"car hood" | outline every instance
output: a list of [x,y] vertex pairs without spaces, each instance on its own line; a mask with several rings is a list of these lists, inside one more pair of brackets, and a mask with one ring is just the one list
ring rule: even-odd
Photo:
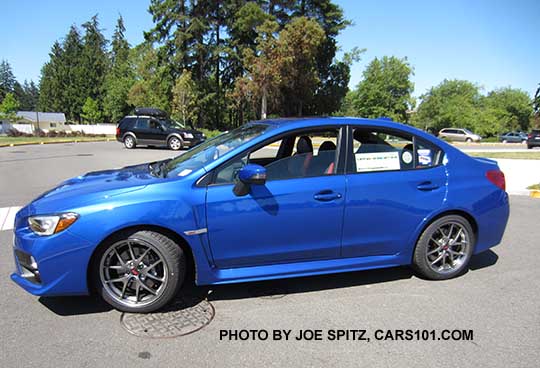
[[26,209],[26,215],[52,213],[82,206],[89,203],[98,203],[116,195],[141,189],[151,183],[163,180],[152,175],[147,164],[126,167],[119,169],[90,172],[84,175],[75,177],[67,180],[61,183],[56,187],[42,194],[29,204]]

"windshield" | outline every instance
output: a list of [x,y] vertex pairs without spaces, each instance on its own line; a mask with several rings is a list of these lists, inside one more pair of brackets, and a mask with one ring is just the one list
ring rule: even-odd
[[185,176],[216,160],[228,152],[253,139],[259,136],[273,127],[271,125],[263,124],[249,124],[219,135],[201,144],[181,155],[167,162],[164,169],[164,176],[170,177],[175,176]]
[[168,120],[162,119],[164,120],[160,120],[161,123],[168,127],[183,129],[187,128],[186,127],[185,125],[180,122],[172,120]]

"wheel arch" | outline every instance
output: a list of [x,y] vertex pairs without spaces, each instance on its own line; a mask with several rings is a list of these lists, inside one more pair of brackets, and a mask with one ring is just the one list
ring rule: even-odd
[[470,224],[473,230],[476,240],[478,237],[478,223],[472,215],[466,211],[461,209],[452,209],[450,210],[446,210],[442,212],[438,213],[431,217],[428,221],[424,222],[420,229],[415,236],[413,246],[410,253],[409,258],[409,263],[412,264],[415,251],[419,240],[422,235],[429,225],[443,217],[451,215],[457,215],[462,217],[466,219]]
[[187,272],[188,280],[191,281],[190,277],[196,278],[197,268],[194,255],[190,245],[185,238],[184,238],[176,232],[166,227],[156,225],[142,224],[138,225],[130,226],[115,230],[115,231],[108,235],[97,245],[93,251],[87,266],[86,274],[87,286],[90,293],[94,293],[94,289],[91,278],[92,271],[91,269],[95,263],[98,250],[115,240],[125,233],[134,233],[140,231],[153,231],[166,236],[173,240],[184,252],[186,255],[187,265]]
[[133,132],[129,131],[125,133],[124,133],[122,137],[122,141],[124,141],[124,139],[128,136],[130,136],[134,138],[136,145],[138,142],[138,140],[136,136]]
[[167,144],[171,138],[174,137],[179,138],[183,145],[184,141],[181,135],[182,134],[180,134],[176,132],[172,132],[174,133],[170,133],[167,137],[166,140]]

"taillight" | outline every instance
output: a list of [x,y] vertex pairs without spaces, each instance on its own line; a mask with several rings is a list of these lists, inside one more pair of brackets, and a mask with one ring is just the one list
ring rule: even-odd
[[120,129],[118,126],[116,129],[116,136],[119,136],[120,134]]
[[489,181],[502,190],[505,191],[506,187],[505,181],[505,177],[503,172],[499,170],[491,170],[486,172],[486,176]]

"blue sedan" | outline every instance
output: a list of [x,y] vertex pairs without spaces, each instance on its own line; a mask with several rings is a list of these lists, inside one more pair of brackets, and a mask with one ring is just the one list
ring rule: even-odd
[[37,198],[17,213],[13,249],[17,268],[11,279],[30,293],[41,296],[87,294],[94,290],[116,309],[132,312],[149,312],[161,308],[173,298],[191,271],[198,285],[231,283],[411,265],[423,278],[441,280],[465,274],[472,256],[500,243],[510,213],[504,175],[493,160],[470,157],[447,143],[412,127],[385,120],[343,118],[276,119],[252,122],[207,141],[176,158],[113,170],[92,172],[68,180]]

